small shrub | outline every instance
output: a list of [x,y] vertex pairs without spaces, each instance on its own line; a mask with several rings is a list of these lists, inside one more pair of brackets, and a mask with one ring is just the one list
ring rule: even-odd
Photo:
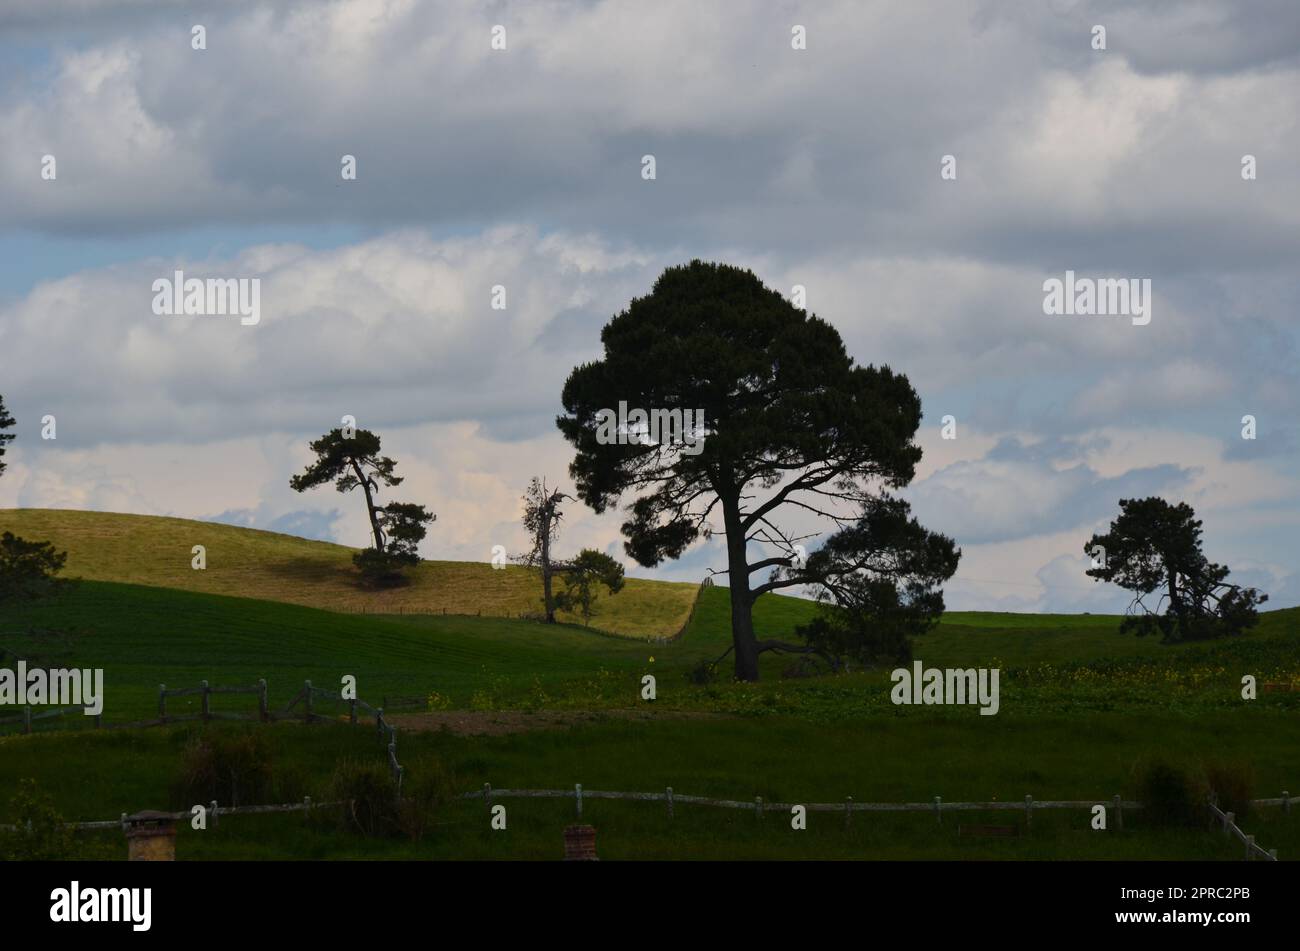
[[1208,817],[1206,802],[1207,789],[1199,771],[1182,764],[1177,764],[1161,759],[1151,759],[1138,765],[1136,783],[1138,798],[1143,807],[1141,814],[1143,822],[1157,827],[1193,827],[1204,824]]
[[1255,779],[1253,769],[1247,762],[1215,760],[1206,763],[1204,767],[1205,783],[1210,793],[1214,795],[1219,809],[1225,812],[1233,812],[1238,820],[1249,814],[1255,786]]
[[232,806],[269,803],[274,783],[273,753],[270,741],[263,732],[253,729],[235,732],[204,732],[190,735],[183,750],[181,772],[173,788],[174,798],[184,805],[215,801]]
[[687,671],[686,676],[687,681],[694,685],[708,685],[717,681],[717,667],[715,663],[705,661],[701,661]]
[[410,583],[404,572],[420,562],[418,556],[408,553],[368,548],[355,553],[352,561],[360,574],[363,586],[382,589],[403,586]]
[[66,564],[67,552],[58,552],[50,542],[29,541],[5,530],[0,536],[0,600],[12,599],[16,600],[37,598],[53,592],[64,582],[54,577]]
[[329,799],[344,801],[341,813],[343,826],[353,832],[370,837],[405,837],[417,842],[429,831],[439,810],[454,794],[454,780],[439,759],[427,755],[406,764],[401,799],[397,796],[397,785],[386,762],[345,760],[338,764],[330,785]]
[[452,702],[450,698],[436,691],[432,691],[426,699],[426,706],[429,711],[435,711],[452,709]]
[[397,816],[397,832],[413,841],[420,841],[436,822],[436,818],[441,809],[458,793],[454,776],[441,760],[432,756],[423,756],[405,765],[404,780]]
[[22,779],[10,803],[10,812],[18,829],[0,831],[0,861],[56,861],[80,858],[74,830],[69,827],[66,820],[55,808],[49,795],[41,791],[34,780]]
[[328,800],[343,800],[342,814],[344,827],[362,835],[373,836],[390,834],[397,826],[397,788],[387,764],[376,760],[345,759],[339,762],[330,783]]

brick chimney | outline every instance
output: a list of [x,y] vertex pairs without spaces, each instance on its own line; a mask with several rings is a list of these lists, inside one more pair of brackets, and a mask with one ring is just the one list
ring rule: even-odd
[[145,810],[125,818],[129,861],[174,861],[176,832],[174,819],[171,814],[152,810]]
[[565,854],[565,861],[598,861],[595,842],[596,831],[594,827],[589,825],[569,825],[564,830]]

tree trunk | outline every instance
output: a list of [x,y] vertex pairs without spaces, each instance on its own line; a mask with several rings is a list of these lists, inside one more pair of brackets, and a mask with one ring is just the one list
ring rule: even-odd
[[1168,569],[1168,579],[1170,606],[1172,612],[1178,620],[1180,638],[1186,635],[1184,611],[1181,595],[1177,586],[1177,572],[1172,568]]
[[728,574],[730,589],[731,617],[734,651],[734,672],[737,680],[751,682],[759,681],[758,646],[755,637],[752,616],[753,598],[750,591],[745,532],[741,523],[738,501],[723,500],[723,508],[728,556]]
[[352,466],[363,490],[373,533],[376,551],[382,551],[384,546],[383,534],[378,521],[376,508],[373,499],[370,484],[356,460],[352,460]]
[[540,555],[544,595],[545,622],[549,624],[555,624],[555,609],[552,591],[552,574],[549,550],[551,515],[548,499],[542,518],[541,550]]

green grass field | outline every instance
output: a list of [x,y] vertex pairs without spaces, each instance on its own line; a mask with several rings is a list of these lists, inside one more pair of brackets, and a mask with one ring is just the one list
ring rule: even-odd
[[[1183,717],[1127,714],[1029,721],[959,722],[924,717],[810,727],[801,720],[740,718],[708,723],[601,721],[565,730],[482,737],[410,732],[399,739],[400,756],[414,769],[434,755],[453,770],[456,788],[573,788],[660,791],[779,802],[900,801],[958,800],[1103,799],[1132,789],[1132,764],[1155,752],[1196,757],[1207,747],[1205,727]],[[958,838],[958,822],[1025,825],[1021,812],[947,814],[940,826],[927,814],[857,814],[846,835],[840,816],[812,812],[806,832],[794,832],[785,814],[769,814],[761,822],[748,812],[679,804],[671,822],[662,803],[587,801],[583,817],[597,826],[604,858],[1165,858],[1236,859],[1238,851],[1218,833],[1146,828],[1138,814],[1127,815],[1124,830],[1092,831],[1087,810],[1036,813],[1031,834],[1011,841]],[[421,842],[366,839],[291,817],[228,817],[217,835],[182,830],[181,858],[557,858],[563,826],[573,821],[573,801],[507,800],[508,830],[492,831],[482,802],[468,801],[447,806],[436,831]],[[161,728],[113,733],[59,733],[0,739],[0,777],[32,777],[56,795],[68,818],[103,819],[146,807],[184,809],[190,805],[171,793],[188,728]],[[324,802],[335,762],[381,755],[374,734],[364,727],[280,725],[262,728],[275,736],[275,767],[291,778],[283,798],[311,795]],[[1298,718],[1262,718],[1238,710],[1215,723],[1215,742],[1254,753],[1262,797],[1289,780],[1300,738]],[[1284,858],[1300,855],[1300,817],[1269,808],[1242,820],[1245,827]],[[103,836],[105,855],[121,853],[120,834]],[[78,782],[65,782],[74,763]]]
[[[433,756],[453,770],[461,787],[546,787],[661,791],[774,801],[987,800],[1133,798],[1137,764],[1157,754],[1181,761],[1229,760],[1252,774],[1255,798],[1300,790],[1300,693],[1271,693],[1249,703],[1239,696],[1244,673],[1266,681],[1300,681],[1300,609],[1265,613],[1257,630],[1233,642],[1171,647],[1119,634],[1117,617],[953,613],[914,645],[926,666],[992,666],[1002,669],[1000,714],[982,718],[974,707],[898,707],[890,703],[888,670],[863,670],[837,676],[784,678],[791,658],[765,655],[761,684],[690,683],[687,671],[725,651],[730,639],[727,589],[705,588],[685,637],[667,645],[605,635],[579,626],[449,614],[362,615],[274,601],[130,582],[83,580],[48,600],[5,606],[0,622],[0,667],[20,656],[35,664],[105,668],[107,723],[155,717],[158,686],[245,685],[266,678],[273,708],[285,705],[306,678],[325,688],[352,674],[362,698],[431,697],[434,713],[406,712],[398,754],[414,770]],[[684,806],[670,825],[661,805],[592,802],[585,815],[599,826],[604,857],[867,858],[1235,858],[1222,836],[1145,828],[1134,819],[1122,834],[1093,833],[1084,813],[1036,816],[1034,835],[1010,841],[958,839],[956,817],[940,826],[921,815],[863,817],[846,834],[838,821],[813,813],[806,833],[793,833],[786,819]],[[69,819],[101,819],[147,807],[181,808],[172,791],[187,727],[91,732],[86,717],[44,721],[34,737],[0,727],[0,788],[34,777]],[[419,843],[363,839],[325,824],[288,817],[230,818],[216,834],[184,833],[181,854],[193,858],[296,857],[552,858],[572,803],[510,801],[510,832],[491,833],[480,802],[448,805],[436,833]],[[282,724],[250,728],[270,732],[286,790],[321,798],[339,758],[382,758],[372,729]],[[764,636],[786,637],[817,608],[807,601],[768,595],[756,606],[756,626]],[[1261,842],[1290,859],[1300,854],[1297,821],[1265,810],[1245,823]],[[436,728],[454,713],[491,735],[469,736]],[[215,697],[214,710],[250,711],[253,699]],[[197,698],[172,698],[169,713],[197,712]],[[656,676],[657,700],[641,700],[641,677]],[[84,540],[86,563],[114,564]],[[457,596],[466,608],[475,604],[469,587]],[[116,839],[90,836],[111,853]],[[959,821],[1005,821],[971,815]]]

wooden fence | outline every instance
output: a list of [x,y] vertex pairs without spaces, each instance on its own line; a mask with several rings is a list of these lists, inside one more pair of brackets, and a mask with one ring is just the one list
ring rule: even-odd
[[940,823],[945,812],[1003,810],[1024,812],[1027,824],[1032,822],[1033,811],[1048,809],[1089,809],[1096,805],[1108,806],[1114,810],[1117,826],[1123,828],[1123,811],[1142,809],[1141,803],[1122,799],[1118,794],[1110,800],[1037,800],[1027,795],[1023,801],[963,802],[945,802],[938,796],[927,802],[878,803],[854,801],[851,796],[839,803],[801,803],[765,802],[761,796],[750,800],[719,799],[676,793],[670,786],[663,792],[637,792],[584,790],[579,783],[572,789],[494,789],[486,783],[482,790],[462,794],[461,799],[480,798],[489,805],[493,799],[514,798],[574,798],[577,815],[582,816],[583,799],[665,802],[670,819],[677,804],[690,804],[752,811],[760,819],[767,813],[788,812],[797,804],[810,812],[841,813],[847,824],[854,812],[931,812]]
[[[1023,801],[963,802],[944,802],[938,795],[929,802],[878,803],[856,802],[849,796],[841,803],[799,803],[765,802],[760,796],[751,800],[719,799],[675,793],[672,787],[667,787],[663,793],[586,790],[578,783],[571,789],[495,789],[485,783],[482,790],[462,794],[460,799],[481,799],[489,809],[494,799],[517,798],[574,798],[577,817],[582,818],[584,799],[664,802],[671,820],[676,804],[690,804],[751,811],[761,820],[766,812],[788,814],[794,806],[801,806],[808,812],[841,813],[847,830],[854,812],[926,812],[934,814],[936,822],[942,822],[944,812],[979,811],[1023,811],[1027,828],[1032,825],[1034,811],[1058,809],[1091,809],[1097,805],[1108,806],[1112,809],[1117,829],[1123,829],[1125,810],[1140,810],[1144,805],[1135,801],[1124,800],[1117,794],[1110,800],[1036,800],[1028,794]],[[1235,825],[1232,813],[1222,813],[1212,800],[1209,807],[1223,824],[1224,834],[1235,834],[1245,846],[1247,859],[1277,860],[1277,849],[1265,851]],[[1251,800],[1251,806],[1280,806],[1289,813],[1292,805],[1300,802],[1300,796],[1292,797],[1284,790],[1281,797]]]
[[[1222,824],[1224,835],[1234,835],[1245,847],[1245,860],[1250,861],[1261,859],[1268,861],[1277,861],[1277,849],[1265,850],[1256,844],[1254,835],[1247,835],[1236,825],[1234,812],[1222,812],[1212,797],[1208,804],[1212,813]],[[1280,800],[1252,800],[1252,806],[1281,804],[1288,813],[1292,802],[1300,801],[1300,796],[1293,800],[1285,791]]]
[[[82,706],[73,706],[50,709],[40,709],[40,712],[33,712],[33,708],[29,705],[25,705],[20,714],[0,718],[0,726],[21,722],[23,735],[33,733],[32,722],[47,719],[58,718],[74,712],[86,716],[86,708]],[[96,728],[102,726],[102,714],[93,714]]]
[[[302,803],[244,806],[219,808],[217,801],[213,800],[208,807],[208,817],[216,825],[220,816],[309,812],[315,809],[344,805],[350,801],[342,800],[313,803],[310,797],[305,797]],[[76,831],[89,831],[119,828],[128,829],[128,813],[122,813],[119,819],[111,820],[77,822],[67,823],[67,827]],[[156,813],[155,818],[168,818],[176,821],[187,820],[193,816],[192,810],[167,813]],[[18,831],[20,826],[0,824],[0,831]]]
[[[404,770],[396,758],[396,728],[385,720],[383,708],[377,708],[360,699],[344,699],[340,692],[315,688],[308,679],[283,710],[273,711],[269,708],[267,682],[261,678],[256,685],[245,687],[212,686],[205,679],[195,688],[169,688],[164,684],[159,686],[158,719],[105,725],[100,714],[94,717],[96,728],[121,729],[168,725],[182,722],[224,720],[269,722],[300,719],[307,723],[329,721],[337,719],[316,713],[315,700],[319,698],[346,706],[350,724],[358,723],[358,710],[374,716],[377,734],[386,744],[389,767],[400,799]],[[257,696],[257,713],[214,711],[211,706],[211,696],[225,694]],[[84,712],[83,707],[66,707],[34,714],[28,705],[20,715],[0,719],[0,725],[22,721],[24,734],[32,733],[32,721],[61,716],[71,711]],[[201,700],[201,712],[190,714],[168,713],[167,699],[196,696]],[[293,711],[301,703],[301,712]]]
[[389,767],[400,800],[404,773],[404,769],[396,759],[396,728],[385,719],[383,708],[377,708],[359,699],[343,699],[339,693],[315,687],[308,680],[286,708],[286,713],[301,701],[304,705],[304,717],[309,721],[327,719],[314,713],[314,698],[319,697],[325,700],[347,705],[349,712],[349,722],[356,725],[358,708],[374,715],[377,734],[386,746]]

